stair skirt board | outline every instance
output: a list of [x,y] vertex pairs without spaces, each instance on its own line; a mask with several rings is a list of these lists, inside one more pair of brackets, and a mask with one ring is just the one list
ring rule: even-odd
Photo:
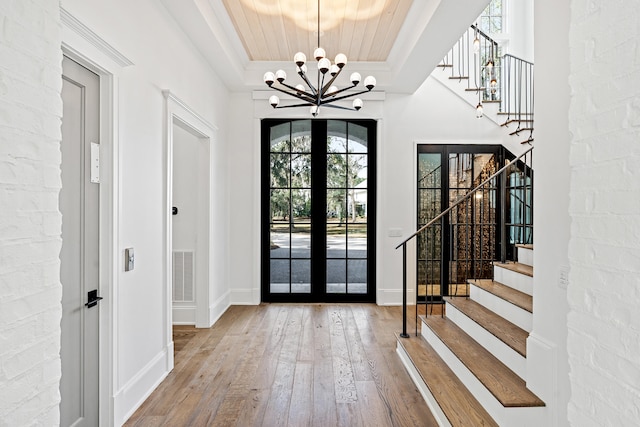
[[532,296],[533,294],[533,278],[524,274],[520,273],[495,265],[494,266],[494,280],[501,283],[508,284],[508,286]]
[[[521,355],[495,336],[471,319],[457,309],[451,304],[447,304],[447,318],[453,322],[515,373],[522,378],[526,378],[526,358]],[[422,331],[427,330],[432,333],[428,326],[422,325]],[[429,344],[432,341],[428,340]]]
[[528,332],[532,331],[533,314],[529,312],[471,283],[470,290],[470,298],[474,301],[478,303],[514,324]]
[[[435,398],[422,378],[422,377],[415,367],[409,356],[401,345],[397,344],[396,348],[396,352],[399,356],[401,361],[405,367],[411,378],[422,396],[437,422],[440,427],[451,427],[451,424],[437,402]],[[414,337],[410,339],[421,339],[418,337]]]
[[518,247],[517,252],[518,262],[529,266],[533,266],[533,249],[526,248],[522,247]]
[[422,334],[428,342],[465,385],[465,386],[498,424],[502,426],[537,427],[547,425],[546,420],[547,411],[546,407],[524,407],[510,408],[504,407],[478,379],[448,348],[427,326],[422,328]]

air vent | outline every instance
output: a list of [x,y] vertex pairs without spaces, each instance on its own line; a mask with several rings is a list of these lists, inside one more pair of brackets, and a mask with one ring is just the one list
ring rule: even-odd
[[173,251],[173,302],[194,302],[194,251]]

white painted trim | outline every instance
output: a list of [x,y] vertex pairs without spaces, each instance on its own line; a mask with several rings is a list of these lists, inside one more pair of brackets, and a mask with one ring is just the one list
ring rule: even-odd
[[196,325],[196,306],[175,306],[175,304],[172,308],[172,325]]
[[[164,323],[164,346],[173,346],[172,327],[173,323],[172,282],[172,253],[173,249],[172,236],[172,217],[171,211],[172,203],[173,161],[173,126],[177,121],[184,128],[199,138],[206,140],[209,145],[209,160],[208,164],[209,188],[209,202],[207,208],[208,239],[203,239],[206,246],[208,264],[205,284],[196,284],[196,310],[195,323],[197,327],[210,327],[214,321],[215,309],[213,312],[209,302],[213,286],[210,268],[214,227],[211,222],[213,217],[211,196],[214,159],[212,158],[214,151],[212,145],[216,143],[217,127],[209,122],[169,90],[162,90],[165,101],[165,112],[163,157],[164,161],[163,182],[163,192],[165,211],[163,218],[164,265],[163,289]],[[168,368],[172,370],[172,363]]]
[[[439,426],[444,427],[452,427],[449,421],[432,394],[405,350],[398,343],[396,350],[396,352],[399,356],[409,375],[413,381],[426,403]],[[422,339],[417,337],[413,339]]]
[[119,246],[120,176],[119,125],[119,83],[118,76],[124,67],[134,64],[61,6],[60,8],[62,27],[62,51],[67,56],[100,76],[100,141],[101,146],[100,223],[100,275],[99,294],[104,298],[101,304],[99,324],[100,331],[99,348],[101,360],[99,364],[99,419],[101,425],[114,425],[115,415],[114,390],[118,389],[117,381],[119,369],[117,360],[119,328],[118,307],[118,292],[121,261]]
[[231,305],[230,300],[231,292],[232,291],[228,290],[209,307],[209,315],[208,317],[210,321],[210,325],[200,325],[196,322],[196,327],[200,328],[205,327],[207,328],[210,327],[217,322],[217,321],[226,311]]
[[[172,344],[161,351],[121,388],[114,394],[114,423],[108,425],[121,425],[135,412],[166,377],[170,371],[166,368],[170,365],[173,365],[173,342]],[[133,405],[129,402],[136,401]]]
[[259,300],[257,303],[255,300],[255,296],[260,294],[260,286],[252,288],[235,288],[230,291],[230,300],[232,304],[237,305],[254,305],[259,304]]
[[107,56],[118,67],[122,68],[134,65],[127,57],[99,36],[83,23],[64,8],[65,7],[60,6],[60,15],[63,28],[67,29],[83,39],[87,42],[96,50]]

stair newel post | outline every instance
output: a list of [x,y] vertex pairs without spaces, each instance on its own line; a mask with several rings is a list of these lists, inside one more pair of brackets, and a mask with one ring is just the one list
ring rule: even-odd
[[406,242],[402,244],[403,262],[403,304],[402,308],[403,328],[402,332],[400,336],[403,338],[409,338],[406,328],[407,320],[407,257]]

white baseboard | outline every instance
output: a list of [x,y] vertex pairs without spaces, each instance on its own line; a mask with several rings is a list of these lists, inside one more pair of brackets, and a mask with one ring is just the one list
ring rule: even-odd
[[242,288],[238,289],[231,289],[230,303],[233,305],[256,305],[260,304],[260,297],[261,293],[259,288]]
[[171,364],[168,356],[173,354],[173,342],[168,347],[164,349],[159,353],[132,378],[122,387],[116,392],[113,399],[114,407],[114,421],[115,425],[122,425],[135,412],[166,377],[169,373]]
[[196,323],[196,328],[207,328],[211,327],[230,306],[230,291],[227,291],[220,297],[209,307],[208,314],[208,321],[204,324]]
[[175,304],[172,308],[172,321],[173,325],[196,325],[196,306],[189,307],[183,306],[175,306]]

